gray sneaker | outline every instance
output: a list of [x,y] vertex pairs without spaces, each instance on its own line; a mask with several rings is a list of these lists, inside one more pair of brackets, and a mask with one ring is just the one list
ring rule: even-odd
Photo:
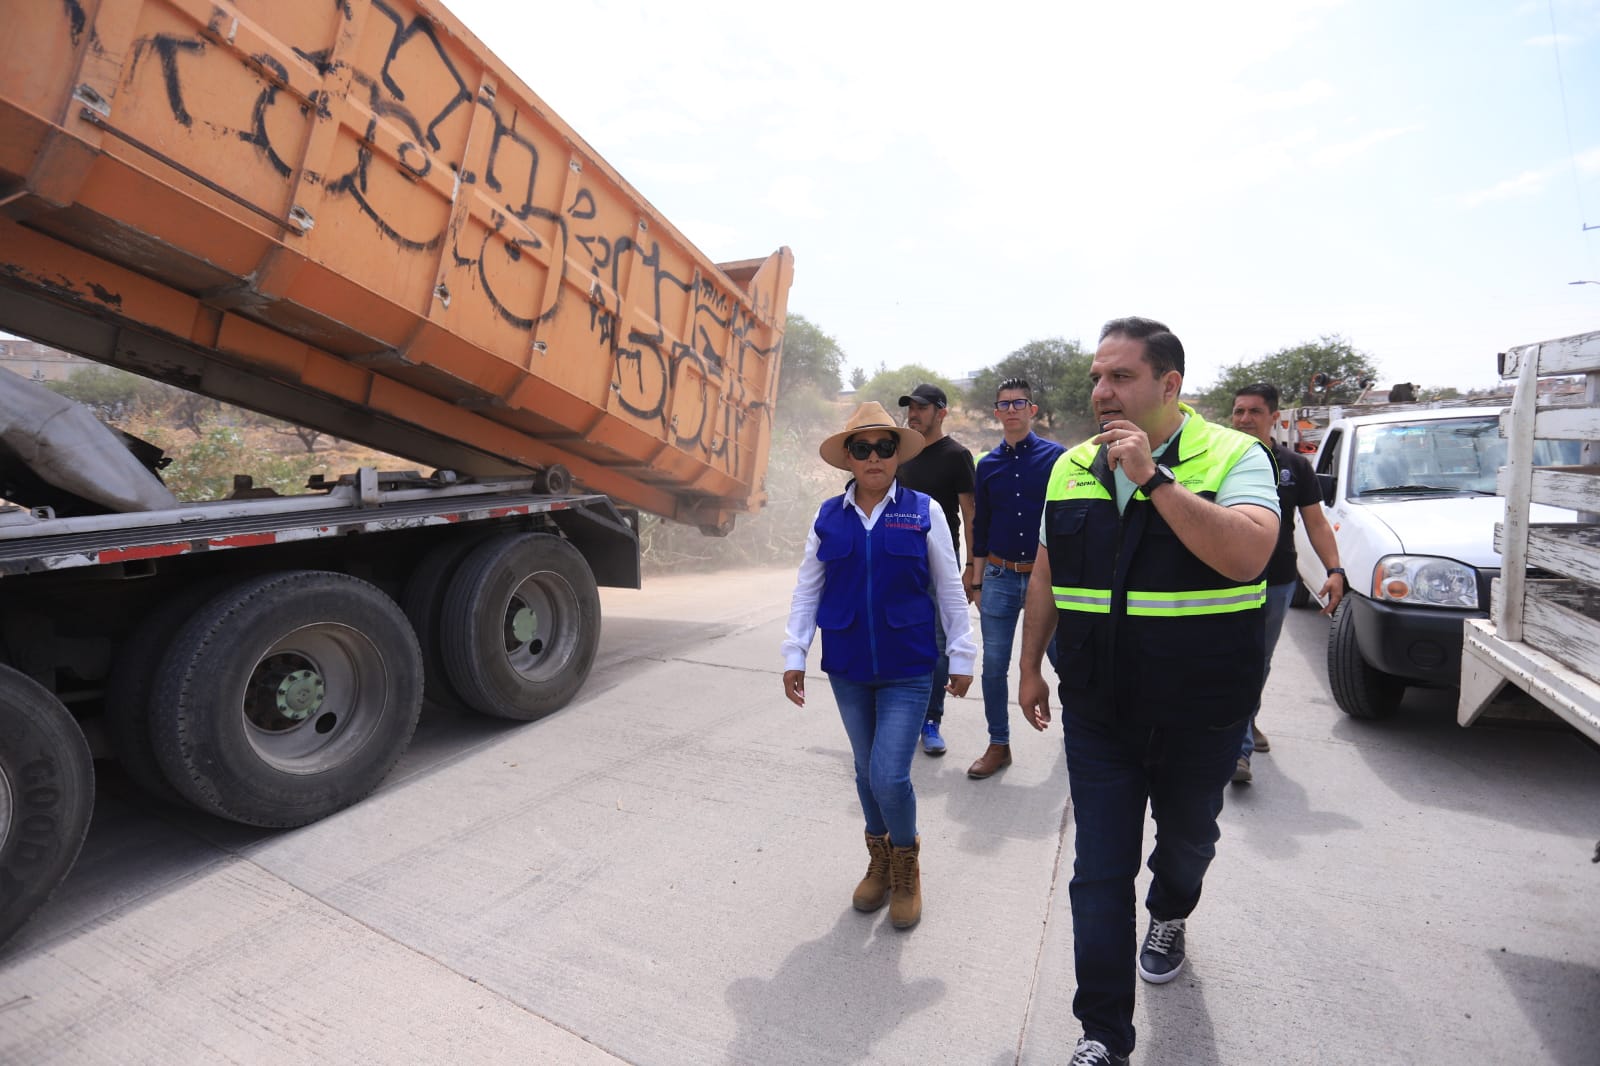
[[1186,960],[1185,949],[1185,919],[1176,919],[1164,921],[1152,918],[1139,955],[1137,967],[1140,975],[1146,982],[1158,984],[1172,981],[1181,970]]
[[1078,1042],[1068,1066],[1125,1066],[1129,1061],[1128,1056],[1118,1056],[1109,1051],[1104,1044],[1099,1041],[1083,1037]]

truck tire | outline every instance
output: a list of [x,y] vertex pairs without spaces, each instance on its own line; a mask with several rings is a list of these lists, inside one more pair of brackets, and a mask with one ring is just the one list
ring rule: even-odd
[[1313,601],[1310,589],[1297,577],[1290,601],[1290,608],[1304,608]]
[[425,554],[407,581],[401,597],[401,607],[411,623],[420,646],[424,671],[424,693],[429,702],[456,711],[471,709],[451,685],[440,645],[440,621],[449,584],[465,555],[481,542],[481,537],[459,536],[438,545]]
[[382,781],[409,744],[420,713],[423,686],[421,656],[412,628],[397,604],[374,586],[344,574],[315,571],[287,571],[248,579],[215,596],[178,631],[160,667],[151,707],[151,739],[164,774],[184,797],[204,810],[235,821],[263,827],[292,827],[318,820],[365,797]]
[[599,640],[600,604],[594,577],[582,554],[558,536],[521,532],[495,537],[478,546],[462,563],[446,595],[440,633],[441,647],[453,687],[474,710],[501,718],[531,722],[566,705],[580,689],[592,666]]
[[86,741],[67,709],[45,688],[10,667],[0,666],[0,945],[4,945],[45,902],[76,861],[87,831],[94,804],[93,761]]
[[112,751],[126,774],[142,791],[161,802],[187,806],[187,801],[169,782],[156,755],[150,732],[150,704],[156,685],[156,674],[175,634],[206,601],[226,587],[222,581],[210,580],[174,594],[147,616],[119,646],[107,683],[104,705],[106,732]]
[[1347,597],[1335,612],[1330,630],[1327,652],[1327,663],[1330,686],[1337,705],[1348,715],[1362,719],[1380,719],[1392,716],[1398,708],[1406,686],[1400,679],[1371,667],[1363,658],[1357,641],[1350,601]]

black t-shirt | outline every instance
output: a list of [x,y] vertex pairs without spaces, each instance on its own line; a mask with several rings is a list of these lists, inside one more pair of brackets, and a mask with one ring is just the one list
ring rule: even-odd
[[958,565],[965,564],[960,538],[961,520],[958,495],[974,493],[974,470],[971,452],[946,435],[927,447],[914,458],[900,466],[897,476],[901,484],[931,496],[942,508],[949,525]]
[[1297,508],[1321,503],[1321,490],[1309,460],[1304,456],[1280,444],[1274,444],[1273,453],[1277,463],[1279,480],[1278,488],[1281,516],[1278,541],[1266,572],[1266,581],[1270,586],[1297,581],[1296,554],[1293,535]]

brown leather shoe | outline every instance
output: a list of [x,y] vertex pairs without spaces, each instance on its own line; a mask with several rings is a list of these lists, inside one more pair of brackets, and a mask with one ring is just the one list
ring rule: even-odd
[[1252,740],[1254,751],[1262,753],[1270,752],[1271,748],[1269,738],[1257,728],[1252,721],[1251,727],[1252,733]]
[[981,779],[988,778],[999,770],[1012,764],[1012,758],[1008,744],[997,744],[991,743],[984,752],[969,768],[967,772],[968,778]]

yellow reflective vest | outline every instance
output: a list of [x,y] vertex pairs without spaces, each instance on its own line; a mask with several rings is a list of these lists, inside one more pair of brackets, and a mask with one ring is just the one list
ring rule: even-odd
[[[1149,499],[1138,489],[1119,515],[1113,475],[1104,448],[1085,441],[1069,450],[1056,463],[1047,489],[1044,527],[1057,620],[1059,692],[1064,711],[1097,719],[1163,726],[1218,727],[1239,722],[1254,709],[1265,677],[1264,580],[1241,583],[1212,570],[1186,548]],[[1245,434],[1207,422],[1182,405],[1189,417],[1160,459],[1186,489],[1213,500],[1226,474],[1259,442]]]

